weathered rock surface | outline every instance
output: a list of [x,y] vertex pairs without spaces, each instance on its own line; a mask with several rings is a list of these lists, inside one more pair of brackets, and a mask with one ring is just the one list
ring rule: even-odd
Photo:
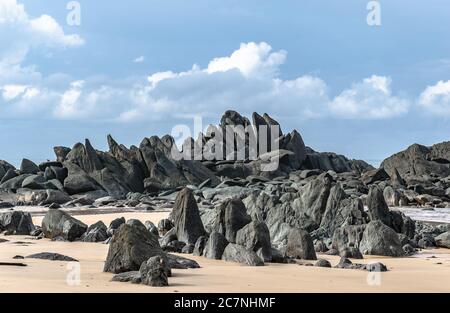
[[147,261],[151,257],[164,255],[156,237],[149,232],[143,224],[139,225],[140,224],[122,224],[115,232],[110,243],[108,253],[104,267],[104,271],[107,272],[118,273],[139,270],[142,263]]
[[54,239],[61,236],[64,240],[71,241],[78,239],[85,233],[87,229],[87,225],[76,219],[65,212],[57,209],[49,209],[42,221],[42,230],[46,238]]

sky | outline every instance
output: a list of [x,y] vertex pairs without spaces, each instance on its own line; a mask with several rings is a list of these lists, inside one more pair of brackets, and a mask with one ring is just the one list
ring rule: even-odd
[[318,151],[331,151],[374,164],[416,142],[427,145],[450,140],[450,8],[445,0],[416,1],[316,0],[231,0],[227,1],[203,0],[54,1],[50,0],[0,0],[0,152],[0,158],[17,165],[24,156],[38,162],[54,158],[52,147],[58,145],[70,146],[88,137],[97,149],[107,150],[106,136],[111,133],[117,141],[126,145],[138,145],[145,136],[171,134],[177,124],[193,125],[194,117],[201,117],[204,128],[209,123],[218,123],[224,110],[234,109],[249,117],[252,112],[268,113],[280,122],[284,132],[297,128],[307,145]]

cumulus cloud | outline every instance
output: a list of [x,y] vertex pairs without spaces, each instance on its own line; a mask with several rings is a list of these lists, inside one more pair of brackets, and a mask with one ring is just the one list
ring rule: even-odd
[[440,81],[432,86],[428,86],[421,94],[418,101],[419,106],[428,113],[440,116],[450,116],[450,80],[448,81]]
[[[216,116],[229,109],[234,109],[244,113],[250,113],[254,111],[275,113],[279,117],[295,117],[300,119],[317,118],[335,116],[349,118],[387,118],[396,116],[407,112],[409,104],[407,100],[392,95],[390,78],[381,76],[373,76],[354,84],[335,98],[330,97],[326,82],[317,76],[303,75],[290,79],[283,79],[280,75],[280,67],[286,62],[287,52],[283,50],[275,50],[267,43],[250,42],[241,44],[237,49],[227,56],[213,58],[204,69],[195,64],[188,70],[180,72],[166,71],[152,73],[147,77],[119,80],[73,79],[62,88],[53,86],[43,77],[36,75],[31,83],[13,79],[2,85],[2,80],[0,75],[0,85],[3,101],[9,105],[0,108],[0,112],[5,116],[31,116],[39,111],[41,116],[58,119],[99,119],[123,122],[131,122],[142,120],[163,119],[172,116]],[[68,37],[63,33],[56,31],[57,27],[47,20],[34,29],[54,35],[52,40],[45,36],[47,43],[57,43],[70,46],[80,44],[75,37]],[[16,70],[18,78],[26,69],[19,66]],[[138,57],[135,62],[143,61],[144,57]]]
[[389,118],[401,115],[408,112],[410,104],[408,100],[392,95],[391,88],[391,78],[389,77],[374,75],[365,79],[361,82],[353,84],[351,88],[344,91],[330,102],[329,106],[332,113],[344,118],[361,118],[372,119]]
[[[0,3],[0,33],[2,40],[2,44],[0,50],[1,59],[6,59],[19,61],[30,48],[39,46],[56,47],[63,47],[78,46],[83,44],[84,40],[77,34],[69,35],[65,34],[61,26],[56,22],[54,18],[48,15],[42,15],[36,18],[30,17],[25,10],[24,5],[18,3],[17,0],[2,0]],[[15,59],[12,55],[17,55],[17,51],[21,53],[19,59]]]

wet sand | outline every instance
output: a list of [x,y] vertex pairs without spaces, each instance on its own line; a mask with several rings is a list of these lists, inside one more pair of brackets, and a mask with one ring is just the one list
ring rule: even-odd
[[[0,243],[0,262],[25,262],[27,267],[0,266],[0,292],[178,292],[243,292],[416,292],[450,292],[450,250],[440,249],[424,251],[416,257],[404,258],[368,257],[363,260],[353,260],[357,262],[365,263],[380,261],[387,265],[390,271],[385,273],[371,274],[366,271],[319,268],[295,265],[273,264],[262,267],[248,267],[233,263],[211,260],[200,257],[187,256],[198,261],[202,269],[174,270],[174,275],[169,280],[170,287],[156,288],[128,283],[110,282],[113,274],[101,272],[107,254],[108,246],[100,243],[62,242],[52,242],[46,239],[33,241],[26,236],[14,236],[12,237],[0,237],[10,242]],[[66,282],[71,272],[71,263],[31,259],[19,260],[11,259],[16,255],[27,255],[39,252],[55,252],[70,256],[80,260],[81,281],[79,285],[71,285]],[[168,212],[126,212],[100,215],[78,215],[77,218],[88,224],[102,220],[107,224],[115,218],[123,216],[127,219],[136,218],[142,221],[150,220],[156,222],[168,216]],[[318,255],[329,260],[334,266],[340,258],[334,256]],[[35,224],[40,224],[42,217],[34,217]],[[16,241],[23,241],[30,244],[15,244]]]

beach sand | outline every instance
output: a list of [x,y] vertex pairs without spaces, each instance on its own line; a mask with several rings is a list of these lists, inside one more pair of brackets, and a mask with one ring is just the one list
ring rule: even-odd
[[[288,264],[272,264],[262,267],[249,267],[221,261],[209,260],[202,257],[186,256],[197,261],[203,268],[184,270],[173,270],[173,277],[169,278],[170,287],[156,288],[128,283],[111,282],[112,274],[102,272],[109,245],[99,243],[63,242],[52,242],[46,239],[40,240],[33,240],[26,236],[13,236],[9,237],[0,237],[10,242],[0,243],[0,262],[26,262],[27,267],[0,266],[0,292],[147,292],[151,293],[162,292],[207,292],[224,293],[267,292],[273,293],[282,292],[450,292],[450,250],[438,249],[423,251],[417,257],[403,258],[371,257],[353,261],[364,263],[379,261],[387,265],[390,272],[376,274],[358,270],[330,269]],[[70,263],[53,261],[28,259],[22,260],[12,260],[15,255],[25,256],[37,252],[55,252],[70,256],[80,260],[81,281],[79,285],[67,284],[67,278],[72,272]],[[75,217],[90,225],[102,219],[107,225],[115,218],[123,216],[127,219],[134,218],[144,221],[150,220],[156,223],[161,219],[169,216],[167,212],[128,212],[98,215],[79,215]],[[340,258],[334,256],[318,255],[336,265]],[[34,217],[35,224],[40,224],[42,217]],[[15,244],[18,240],[29,244]]]

